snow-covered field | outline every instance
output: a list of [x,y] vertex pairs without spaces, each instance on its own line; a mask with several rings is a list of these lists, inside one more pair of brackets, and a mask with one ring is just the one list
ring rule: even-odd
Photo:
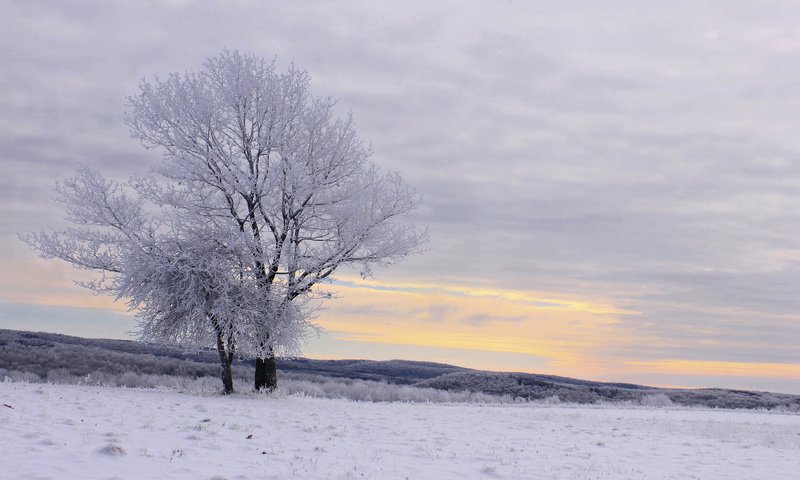
[[341,400],[245,395],[202,397],[167,391],[4,382],[0,387],[0,426],[0,479],[433,479],[770,479],[800,479],[800,415],[736,411],[603,408],[525,404],[490,405],[446,404],[364,403]]

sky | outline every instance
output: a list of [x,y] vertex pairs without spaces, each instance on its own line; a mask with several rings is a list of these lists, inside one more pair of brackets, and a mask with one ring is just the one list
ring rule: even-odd
[[423,195],[419,209],[407,220],[428,228],[431,239],[427,251],[365,279],[343,270],[328,288],[337,295],[316,318],[326,332],[308,341],[305,357],[431,360],[482,369],[533,372],[665,386],[742,388],[800,393],[800,109],[800,4],[780,1],[691,1],[303,2],[56,2],[0,0],[0,327],[97,337],[129,338],[136,321],[124,306],[73,285],[84,274],[56,261],[44,261],[19,241],[16,234],[64,225],[62,206],[54,201],[54,185],[82,163],[118,177],[145,170],[160,158],[130,137],[123,121],[126,96],[136,93],[139,79],[200,68],[204,59],[230,48],[298,65],[312,73],[312,93],[336,98],[342,113],[353,112],[360,135],[373,144],[375,163],[398,172]]

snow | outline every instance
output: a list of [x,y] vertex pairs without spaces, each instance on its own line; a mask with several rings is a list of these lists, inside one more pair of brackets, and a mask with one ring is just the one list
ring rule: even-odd
[[370,403],[297,397],[246,395],[203,397],[169,391],[4,382],[0,386],[0,413],[0,479],[232,479],[585,479],[797,479],[800,474],[800,415],[744,411],[658,409],[524,404],[503,405]]

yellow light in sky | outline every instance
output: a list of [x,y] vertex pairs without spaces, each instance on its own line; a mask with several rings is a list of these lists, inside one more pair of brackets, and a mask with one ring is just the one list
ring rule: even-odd
[[61,307],[92,308],[107,309],[122,313],[128,313],[124,301],[115,301],[113,297],[106,295],[99,295],[77,285],[75,281],[89,281],[97,278],[96,274],[76,269],[62,262],[35,259],[26,261],[4,262],[3,266],[10,273],[0,277],[0,300],[12,302]]
[[559,297],[528,292],[497,290],[462,286],[418,283],[379,283],[367,280],[348,278],[329,287],[337,298],[320,317],[320,323],[344,340],[385,343],[525,354],[545,358],[553,369],[562,370],[591,364],[587,357],[589,351],[602,345],[622,341],[621,331],[615,328],[620,316],[637,314],[600,300]]
[[[514,291],[440,282],[383,282],[355,277],[341,276],[335,283],[322,287],[338,297],[326,302],[317,320],[335,340],[387,345],[458,349],[474,361],[469,361],[474,368],[490,369],[494,367],[481,352],[512,354],[522,363],[506,368],[605,380],[635,379],[640,383],[649,383],[655,375],[776,378],[793,380],[800,377],[800,364],[731,362],[706,360],[621,358],[628,345],[663,345],[664,338],[644,338],[632,329],[630,317],[640,314],[600,296],[588,298],[546,292]],[[0,300],[26,304],[105,309],[126,313],[125,305],[106,296],[98,296],[74,286],[70,279],[85,273],[57,263],[39,260],[18,265],[4,264],[15,274],[5,276],[0,284]],[[350,345],[344,354],[351,357],[362,357],[357,348]],[[524,364],[526,356],[532,359],[530,368]]]

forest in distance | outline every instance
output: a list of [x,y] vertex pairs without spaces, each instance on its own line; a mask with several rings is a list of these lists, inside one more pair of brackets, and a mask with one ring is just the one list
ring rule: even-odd
[[[382,361],[360,360],[317,360],[302,358],[283,358],[278,360],[278,368],[282,373],[281,385],[285,393],[368,401],[499,402],[542,401],[550,403],[574,403],[583,404],[612,403],[635,406],[676,406],[722,408],[770,409],[800,413],[800,395],[713,388],[707,389],[671,389],[621,383],[605,383],[554,376],[525,373],[481,371],[438,363],[398,360]],[[218,394],[219,363],[214,350],[184,350],[167,346],[124,340],[92,339],[49,333],[0,329],[0,380],[154,388],[177,386],[198,393]],[[254,361],[236,361],[233,374],[242,385],[246,385],[254,369]]]

